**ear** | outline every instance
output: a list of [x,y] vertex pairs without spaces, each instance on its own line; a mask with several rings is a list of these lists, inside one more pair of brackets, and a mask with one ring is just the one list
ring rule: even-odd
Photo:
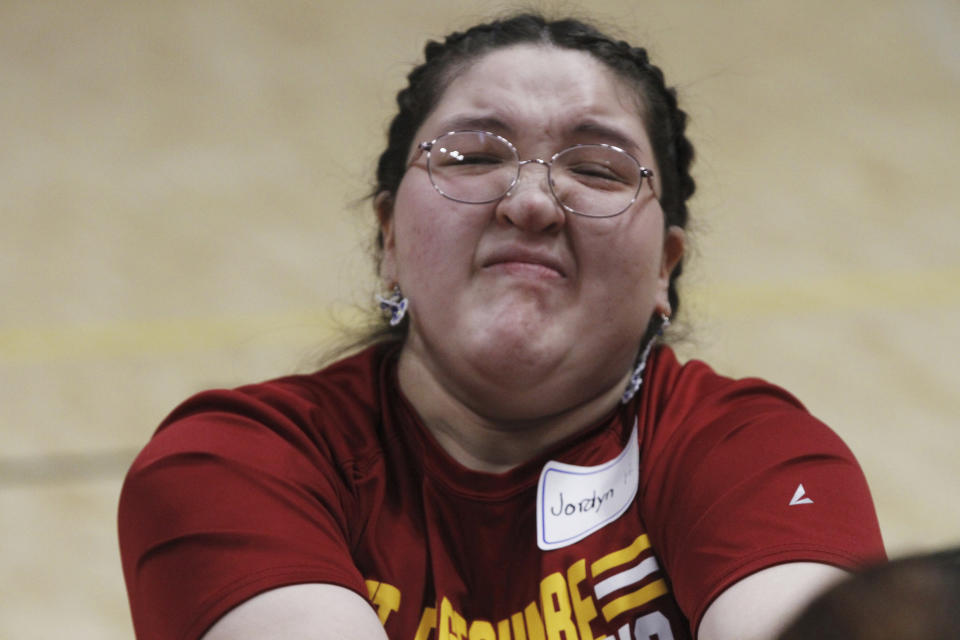
[[665,233],[658,283],[658,288],[656,302],[656,310],[660,313],[670,316],[672,312],[668,294],[671,275],[674,269],[683,257],[685,245],[685,234],[682,228],[675,226],[669,226]]
[[398,281],[398,276],[396,264],[393,207],[394,203],[393,196],[389,191],[382,191],[375,196],[374,207],[379,223],[382,246],[382,253],[380,265],[380,278],[390,287]]

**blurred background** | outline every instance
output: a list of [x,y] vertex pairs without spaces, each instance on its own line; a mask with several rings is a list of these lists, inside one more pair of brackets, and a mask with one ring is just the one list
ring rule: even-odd
[[[116,502],[126,467],[167,412],[195,391],[309,370],[359,308],[372,306],[372,212],[365,196],[403,78],[420,57],[423,43],[517,5],[447,0],[396,2],[145,0],[0,0],[0,531],[0,638],[132,638],[115,534]],[[596,0],[533,5],[593,17],[647,48],[681,94],[698,152],[693,253],[683,287],[684,357],[705,359],[726,375],[759,375],[790,389],[848,442],[861,462],[873,489],[886,543],[892,556],[960,543],[960,425],[960,265],[956,154],[960,146],[960,5],[954,0],[842,0],[701,2]]]

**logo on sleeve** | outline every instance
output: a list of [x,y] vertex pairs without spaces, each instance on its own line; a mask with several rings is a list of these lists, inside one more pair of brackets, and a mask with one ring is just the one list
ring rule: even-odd
[[794,506],[804,504],[812,504],[815,502],[806,495],[804,487],[801,482],[798,486],[792,498],[789,503],[789,506]]

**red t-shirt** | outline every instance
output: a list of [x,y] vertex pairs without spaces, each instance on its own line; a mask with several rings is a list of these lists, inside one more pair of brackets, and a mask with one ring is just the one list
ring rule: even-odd
[[[596,424],[506,474],[486,474],[463,468],[438,446],[397,387],[395,348],[379,345],[310,375],[294,376],[234,390],[209,391],[189,399],[167,418],[129,471],[120,500],[119,525],[123,565],[137,637],[145,639],[198,638],[228,610],[262,591],[296,582],[338,583],[369,598],[392,640],[631,640],[690,638],[707,606],[726,587],[759,569],[790,561],[815,561],[852,569],[885,557],[878,524],[864,476],[847,446],[785,391],[757,379],[731,380],[695,360],[681,366],[669,348],[654,350],[640,395]],[[538,545],[537,511],[559,517],[578,509],[593,518],[615,491],[586,483],[583,495],[546,494],[538,504],[538,479],[553,460],[574,477],[583,469],[606,469],[627,454],[635,424],[639,457],[633,449],[636,493],[618,516],[600,520],[586,537],[545,550]]]

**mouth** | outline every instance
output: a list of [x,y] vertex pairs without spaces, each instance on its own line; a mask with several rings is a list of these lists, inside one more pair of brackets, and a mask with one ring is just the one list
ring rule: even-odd
[[566,272],[560,260],[546,252],[518,247],[509,247],[492,253],[482,264],[484,269],[500,269],[516,275],[541,278],[566,278]]

